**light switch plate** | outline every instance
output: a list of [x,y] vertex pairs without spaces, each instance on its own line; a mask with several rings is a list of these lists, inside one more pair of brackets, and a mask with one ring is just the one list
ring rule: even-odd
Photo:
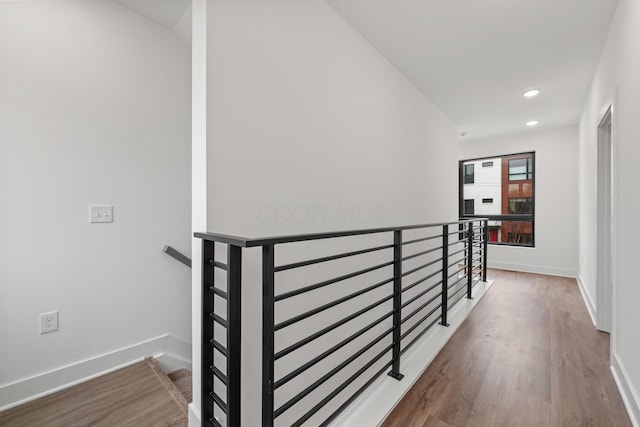
[[89,216],[90,214],[89,223],[113,223],[113,205],[89,205]]

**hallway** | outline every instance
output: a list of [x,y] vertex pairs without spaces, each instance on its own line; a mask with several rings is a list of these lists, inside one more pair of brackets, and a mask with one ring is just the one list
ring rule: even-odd
[[609,335],[595,330],[574,279],[490,269],[487,276],[496,282],[445,347],[384,423],[384,427],[417,426],[441,427],[454,426],[631,426],[609,367]]

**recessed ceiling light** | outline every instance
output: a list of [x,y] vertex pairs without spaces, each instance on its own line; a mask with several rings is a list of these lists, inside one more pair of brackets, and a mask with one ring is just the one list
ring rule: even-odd
[[527,122],[526,121],[526,126],[533,127],[539,124],[539,121],[537,120],[532,120]]
[[533,90],[529,90],[523,93],[523,96],[527,98],[532,98],[536,96],[540,93],[540,90],[538,89],[531,89]]

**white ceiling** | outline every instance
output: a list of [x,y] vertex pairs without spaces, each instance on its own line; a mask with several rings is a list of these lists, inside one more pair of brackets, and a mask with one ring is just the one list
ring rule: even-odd
[[[534,130],[577,124],[605,39],[618,0],[325,0],[414,84],[456,122],[467,139],[493,135],[530,131],[523,123],[534,119],[541,122]],[[190,45],[191,19],[191,0],[114,0],[119,3],[175,31],[186,44]],[[530,88],[541,88],[542,94],[532,99],[524,99],[521,93]]]
[[[541,121],[535,129],[550,128],[577,123],[589,89],[616,5],[618,0],[326,0],[329,4],[409,79],[459,125],[460,131],[466,131],[469,138],[526,131],[525,122],[534,119]],[[524,99],[521,94],[528,88],[541,88],[542,94],[532,99]]]

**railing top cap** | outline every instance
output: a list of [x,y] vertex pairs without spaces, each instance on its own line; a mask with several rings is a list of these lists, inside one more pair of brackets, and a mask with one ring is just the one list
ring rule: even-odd
[[305,234],[278,236],[255,238],[249,238],[238,236],[209,232],[202,232],[194,233],[195,237],[205,240],[229,244],[242,247],[257,247],[267,245],[325,239],[388,232],[425,228],[430,228],[450,225],[465,224],[471,222],[487,220],[489,218],[477,217],[457,221],[391,227],[331,232],[311,233]]

